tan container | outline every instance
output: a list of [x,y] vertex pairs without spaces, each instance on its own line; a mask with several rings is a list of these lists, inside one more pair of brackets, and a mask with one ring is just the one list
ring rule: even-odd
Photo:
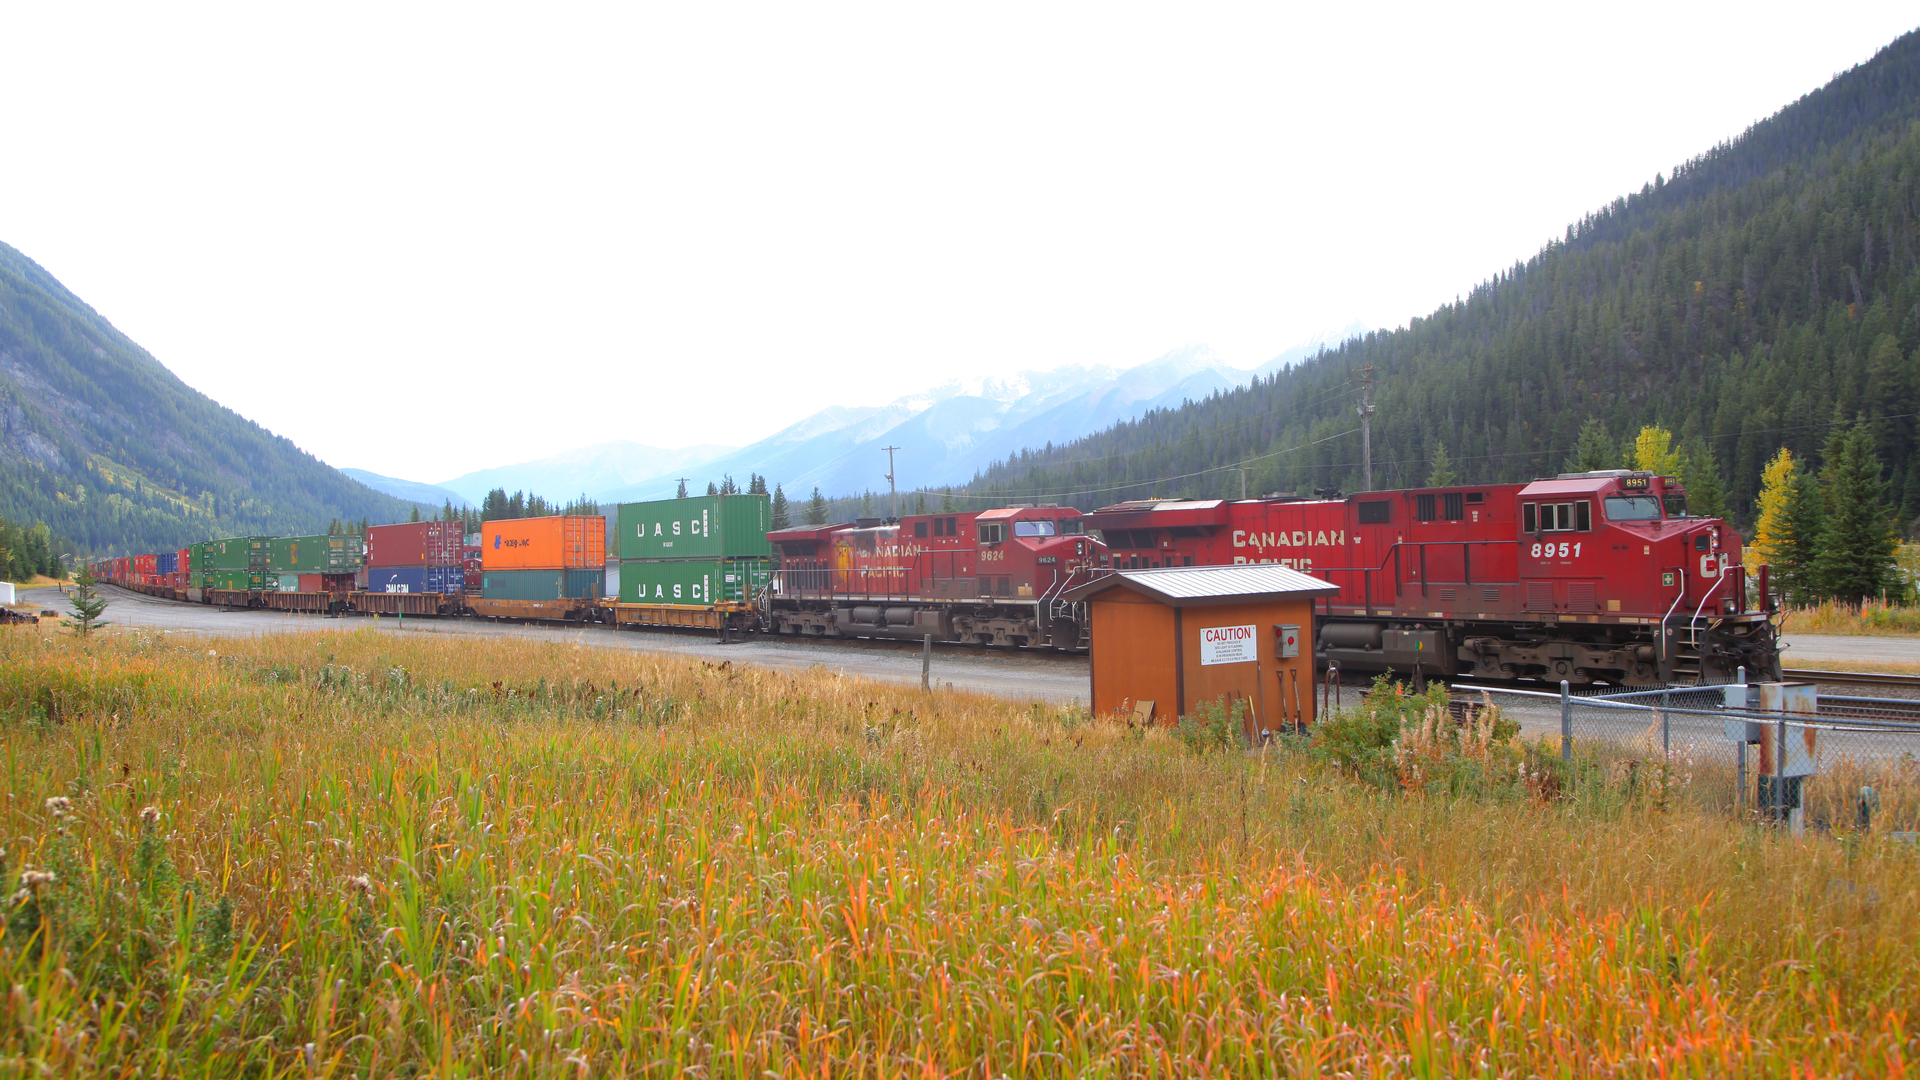
[[554,516],[546,517],[487,521],[482,526],[481,558],[483,570],[540,569],[604,569],[606,562],[606,526],[604,518],[597,516]]

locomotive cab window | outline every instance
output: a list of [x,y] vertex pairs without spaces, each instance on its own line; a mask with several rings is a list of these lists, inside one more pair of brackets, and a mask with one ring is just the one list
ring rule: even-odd
[[1035,521],[1015,521],[1014,526],[1014,536],[1019,537],[1047,537],[1055,535],[1055,522],[1048,520],[1037,520]]
[[1390,519],[1390,502],[1385,500],[1359,501],[1357,512],[1357,520],[1361,523],[1387,523]]
[[1689,511],[1686,497],[1684,493],[1676,492],[1667,492],[1664,500],[1667,517],[1684,517],[1689,515]]
[[1661,509],[1659,500],[1649,495],[1635,495],[1631,496],[1609,496],[1603,501],[1607,521],[1636,521],[1657,520],[1661,518]]
[[914,523],[914,536],[917,538],[924,538],[928,536],[928,522],[925,520],[919,520]]
[[992,522],[979,524],[977,529],[978,535],[978,541],[982,544],[998,544],[1004,542],[1005,536],[1005,527],[1003,523]]
[[1583,501],[1563,503],[1522,504],[1522,529],[1523,533],[1579,531],[1591,531],[1591,503]]
[[1059,531],[1061,535],[1083,535],[1085,531],[1084,521],[1080,519],[1071,519],[1059,523]]

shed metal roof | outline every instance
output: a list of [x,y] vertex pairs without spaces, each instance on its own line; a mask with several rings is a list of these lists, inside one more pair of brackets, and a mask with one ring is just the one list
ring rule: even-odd
[[1233,565],[1178,567],[1117,571],[1062,593],[1062,599],[1085,600],[1111,588],[1126,588],[1174,607],[1240,602],[1281,596],[1310,597],[1337,595],[1339,587],[1324,580],[1274,564],[1237,564]]

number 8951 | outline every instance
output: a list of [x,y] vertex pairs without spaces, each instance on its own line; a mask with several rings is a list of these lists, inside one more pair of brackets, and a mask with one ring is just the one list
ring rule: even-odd
[[1533,543],[1531,551],[1532,558],[1554,558],[1579,557],[1582,544],[1578,542],[1572,543],[1563,542],[1557,543],[1549,542],[1545,543]]

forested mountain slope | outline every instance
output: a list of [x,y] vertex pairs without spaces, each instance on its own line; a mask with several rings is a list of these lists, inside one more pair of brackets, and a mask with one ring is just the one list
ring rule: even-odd
[[1621,440],[1646,423],[1667,426],[1716,464],[1738,516],[1748,516],[1766,458],[1782,444],[1816,459],[1835,422],[1871,417],[1878,451],[1909,521],[1920,512],[1920,464],[1913,462],[1920,383],[1920,34],[1910,34],[1726,144],[1579,221],[1535,255],[1402,330],[1369,334],[1248,387],[1147,417],[1042,453],[1027,453],[982,473],[967,493],[991,500],[1051,499],[1087,507],[1148,495],[1226,496],[1241,491],[1235,463],[1247,462],[1249,492],[1359,486],[1358,385],[1363,367],[1375,368],[1374,486],[1421,484],[1436,447],[1445,445],[1459,474],[1473,482],[1522,479],[1562,469],[1584,421],[1597,416]]
[[324,531],[331,519],[403,520],[412,505],[371,490],[189,387],[24,255],[0,243],[0,517],[23,523],[42,521],[89,553],[148,551],[178,546],[210,536]]

